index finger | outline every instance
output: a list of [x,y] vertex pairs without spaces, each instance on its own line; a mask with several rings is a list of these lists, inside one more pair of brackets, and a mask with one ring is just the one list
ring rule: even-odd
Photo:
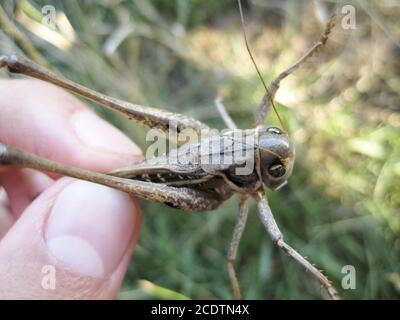
[[61,163],[97,171],[108,171],[138,161],[141,157],[141,150],[121,132],[99,117],[76,98],[56,86],[37,80],[26,79],[28,80],[0,80],[0,141],[18,148]]

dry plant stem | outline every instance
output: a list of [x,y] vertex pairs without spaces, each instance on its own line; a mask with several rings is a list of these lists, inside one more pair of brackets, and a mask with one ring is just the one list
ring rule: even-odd
[[168,133],[171,123],[175,123],[177,128],[178,132],[185,129],[192,129],[198,132],[209,129],[209,127],[196,119],[182,115],[169,112],[154,108],[139,105],[123,101],[103,94],[75,83],[74,82],[56,75],[47,69],[38,65],[32,61],[25,58],[14,55],[0,56],[0,67],[7,67],[10,72],[15,73],[20,73],[26,75],[52,83],[100,104],[110,109],[121,113],[130,118],[135,120],[139,123],[151,128],[156,128]]
[[236,259],[237,253],[238,248],[242,234],[245,228],[249,210],[248,201],[248,197],[242,197],[239,206],[239,212],[233,234],[230,244],[227,258],[228,262],[227,263],[228,271],[231,283],[233,289],[234,299],[239,300],[241,299],[241,293],[234,266],[234,263]]
[[91,182],[100,184],[120,190],[141,198],[166,204],[187,211],[197,211],[212,210],[221,203],[209,193],[188,188],[177,188],[165,185],[142,181],[125,179],[104,174],[73,167],[66,166],[50,160],[45,159],[0,143],[0,165],[12,165],[55,173]]
[[222,101],[222,97],[221,96],[217,96],[217,97],[215,100],[215,104],[218,111],[221,117],[226,125],[229,129],[234,130],[238,128],[234,121],[233,120],[228,113]]
[[304,63],[313,55],[323,48],[327,41],[330,33],[335,24],[335,20],[336,16],[333,14],[327,23],[324,31],[320,37],[319,41],[312,46],[307,52],[292,65],[287,69],[279,74],[271,83],[268,87],[267,91],[264,96],[255,117],[256,126],[262,125],[264,122],[269,109],[279,87],[282,80],[292,73],[297,69]]
[[275,244],[286,253],[300,264],[316,278],[326,290],[329,296],[334,300],[338,300],[340,298],[336,290],[326,276],[307,260],[294,249],[284,241],[283,236],[278,227],[272,213],[267,200],[263,194],[259,193],[256,198],[257,203],[261,220],[266,229],[270,235]]

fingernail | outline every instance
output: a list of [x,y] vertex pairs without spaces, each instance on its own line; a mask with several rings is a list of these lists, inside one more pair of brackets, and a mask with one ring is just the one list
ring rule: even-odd
[[57,197],[47,223],[45,238],[50,253],[67,268],[81,275],[102,278],[111,274],[117,267],[126,252],[133,235],[135,219],[135,212],[133,204],[129,196],[122,192],[92,183],[81,181],[75,181],[65,187]]
[[140,155],[141,151],[131,140],[118,130],[92,112],[84,110],[80,110],[72,114],[71,119],[77,136],[81,141],[84,144],[90,148],[95,149],[101,152],[108,152],[133,155]]

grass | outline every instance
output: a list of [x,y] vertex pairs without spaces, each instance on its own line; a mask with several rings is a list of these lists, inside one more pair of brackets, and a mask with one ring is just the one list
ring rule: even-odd
[[[399,47],[395,42],[397,22],[391,2],[376,4],[367,0],[360,8],[355,1],[357,26],[354,31],[336,27],[325,49],[304,67],[284,82],[276,98],[276,103],[296,144],[296,165],[288,186],[276,193],[267,193],[277,221],[287,240],[326,273],[338,288],[344,299],[400,299],[400,106]],[[212,104],[217,91],[223,92],[228,110],[242,128],[251,127],[254,112],[263,94],[263,89],[246,53],[235,1],[161,0],[124,1],[119,0],[85,1],[24,1],[6,3],[2,8],[7,19],[1,18],[0,51],[20,51],[51,66],[72,80],[113,96],[142,104],[154,106],[191,115],[217,128],[224,128]],[[235,196],[215,211],[202,213],[185,213],[153,203],[143,202],[143,224],[139,241],[120,294],[120,299],[185,298],[231,298],[231,290],[226,269],[226,254],[236,216],[238,200]],[[278,8],[269,2],[257,0],[245,6],[251,45],[264,77],[269,81],[304,52],[321,32],[311,1],[302,2],[290,1]],[[244,297],[258,299],[310,299],[324,297],[324,292],[316,282],[289,258],[274,247],[260,223],[253,207],[239,250],[237,269]],[[145,131],[134,123],[94,106],[99,113],[124,131],[144,149]],[[51,3],[56,8],[58,29],[49,31],[41,23],[41,6]],[[342,267],[350,264],[356,269],[356,290],[341,290]],[[276,125],[276,118],[271,112],[267,124]]]

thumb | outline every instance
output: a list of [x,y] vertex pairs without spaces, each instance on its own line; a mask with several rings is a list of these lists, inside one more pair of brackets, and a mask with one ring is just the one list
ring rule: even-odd
[[116,296],[124,276],[140,225],[140,211],[137,205],[127,194],[99,185],[63,177],[39,196],[25,211],[0,242],[0,299],[44,299],[110,299]]

